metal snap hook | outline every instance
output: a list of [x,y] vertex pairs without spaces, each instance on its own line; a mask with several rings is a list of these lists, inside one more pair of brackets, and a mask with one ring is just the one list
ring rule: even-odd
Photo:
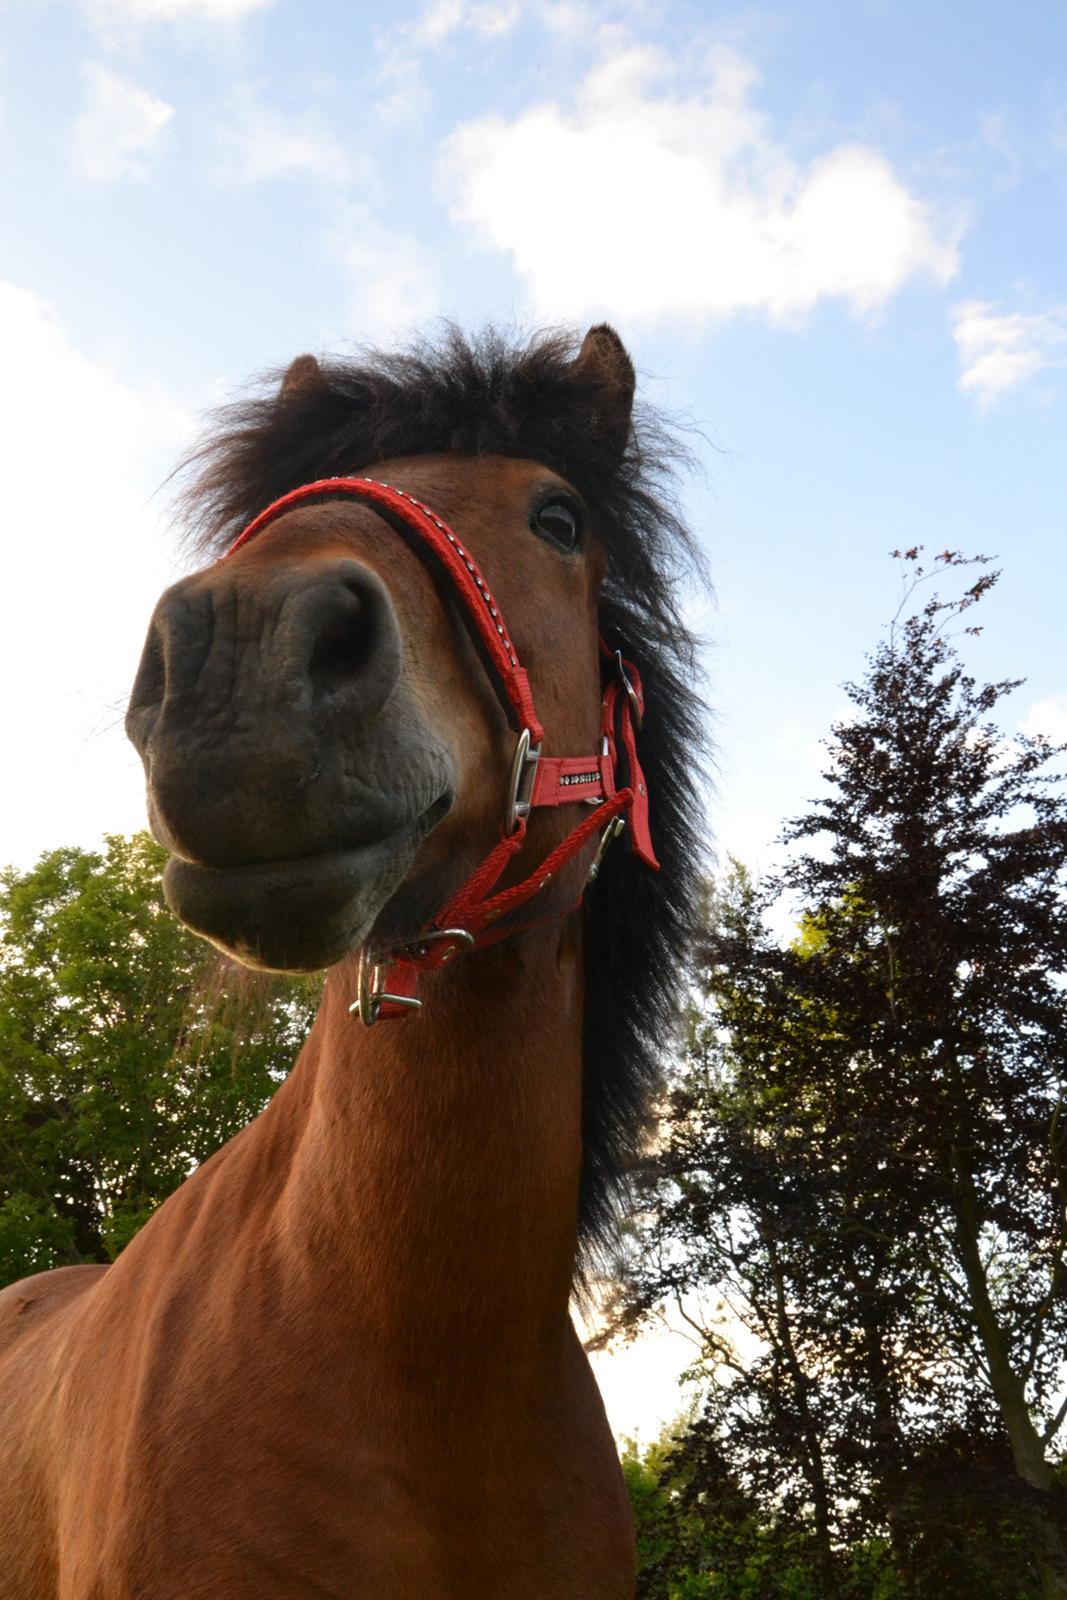
[[621,649],[617,649],[614,653],[620,679],[627,694],[635,727],[640,732],[643,720],[643,711],[634,685],[626,670]]
[[625,816],[617,815],[609,821],[600,839],[597,850],[586,880],[587,884],[593,882],[597,876],[608,849],[615,839],[619,837],[626,827]]

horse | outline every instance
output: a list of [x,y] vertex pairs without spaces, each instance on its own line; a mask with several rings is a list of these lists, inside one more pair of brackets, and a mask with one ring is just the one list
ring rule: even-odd
[[613,1438],[569,1308],[609,1248],[670,1035],[701,878],[703,715],[679,588],[699,558],[671,493],[678,453],[656,414],[634,406],[635,370],[616,332],[600,325],[584,336],[446,332],[403,351],[295,361],[271,388],[227,409],[189,461],[188,521],[202,566],[164,593],[153,615],[126,722],[145,765],[150,827],[170,853],[163,886],[172,911],[230,957],[264,971],[326,971],[321,1008],[293,1070],[262,1114],[186,1179],[111,1265],[62,1268],[21,1281],[0,1294],[0,1598],[13,1600],[629,1600],[635,1581],[632,1522]]

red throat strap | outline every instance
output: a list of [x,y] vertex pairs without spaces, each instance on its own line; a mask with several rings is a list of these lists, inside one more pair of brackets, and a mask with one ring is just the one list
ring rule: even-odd
[[[429,569],[439,591],[457,598],[462,618],[518,740],[500,840],[421,933],[404,946],[376,952],[365,946],[361,956],[359,995],[352,1007],[365,1023],[402,1016],[419,1007],[416,991],[420,972],[439,967],[464,949],[496,942],[515,927],[497,925],[541,891],[598,834],[601,842],[588,876],[595,876],[607,845],[628,825],[632,850],[647,868],[659,870],[650,832],[648,793],[636,743],[644,712],[642,681],[634,665],[601,641],[602,660],[607,670],[602,697],[600,747],[592,756],[542,756],[543,728],[535,710],[530,686],[501,613],[471,553],[434,511],[401,490],[366,478],[338,477],[305,484],[273,502],[244,529],[225,554],[232,555],[284,512],[315,499],[349,497],[372,507]],[[539,865],[519,883],[494,894],[497,884],[526,841],[526,819],[532,809],[586,803],[589,811]]]

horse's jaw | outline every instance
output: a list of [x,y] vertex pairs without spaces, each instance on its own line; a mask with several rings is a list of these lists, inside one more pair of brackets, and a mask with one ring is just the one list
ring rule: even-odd
[[385,838],[355,847],[334,849],[308,856],[236,866],[217,867],[173,857],[164,871],[164,893],[172,911],[191,929],[246,966],[277,971],[315,971],[335,964],[364,942],[384,909],[410,872],[422,842],[452,802],[446,794],[420,815]]

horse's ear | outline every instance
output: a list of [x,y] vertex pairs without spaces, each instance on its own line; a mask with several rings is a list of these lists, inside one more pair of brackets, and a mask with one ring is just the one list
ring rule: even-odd
[[279,392],[279,397],[290,398],[321,386],[323,380],[320,366],[314,355],[307,353],[295,358],[284,373]]
[[606,323],[590,328],[571,367],[572,377],[588,391],[594,411],[594,425],[601,434],[605,448],[618,457],[622,455],[629,439],[635,386],[635,371],[629,355],[615,330]]

